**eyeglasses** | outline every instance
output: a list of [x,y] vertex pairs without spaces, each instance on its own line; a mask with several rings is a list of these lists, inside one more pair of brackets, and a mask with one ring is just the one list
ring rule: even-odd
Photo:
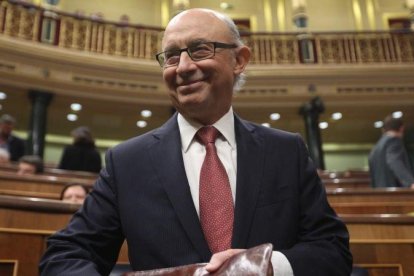
[[180,58],[182,52],[187,52],[190,58],[194,61],[198,61],[214,57],[217,48],[221,48],[228,49],[236,48],[238,46],[235,44],[230,44],[218,42],[202,42],[190,46],[186,48],[169,50],[156,54],[156,58],[160,65],[160,66],[164,68],[178,65]]

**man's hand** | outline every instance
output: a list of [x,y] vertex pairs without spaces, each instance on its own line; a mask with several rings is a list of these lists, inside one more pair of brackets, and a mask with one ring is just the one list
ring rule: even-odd
[[246,250],[247,249],[228,249],[228,250],[217,253],[215,253],[212,257],[210,261],[205,267],[206,270],[210,273],[217,271],[224,262],[236,254],[237,254]]

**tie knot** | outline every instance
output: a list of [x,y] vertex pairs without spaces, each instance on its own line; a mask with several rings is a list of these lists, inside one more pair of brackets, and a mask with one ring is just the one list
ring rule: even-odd
[[215,127],[211,126],[207,126],[199,129],[196,134],[197,139],[203,144],[206,145],[209,143],[215,143],[215,141],[217,138],[219,134],[219,132]]

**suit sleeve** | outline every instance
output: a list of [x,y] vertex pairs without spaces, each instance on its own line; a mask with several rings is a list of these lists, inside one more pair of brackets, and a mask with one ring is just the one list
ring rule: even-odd
[[118,212],[114,181],[111,162],[111,152],[107,153],[107,168],[102,171],[99,178],[95,184],[93,191],[89,194],[82,207],[73,217],[66,228],[51,236],[48,240],[48,248],[41,260],[40,265],[40,275],[108,275],[116,261],[124,238],[120,224]]
[[410,185],[414,183],[414,178],[413,173],[410,167],[408,156],[401,139],[396,139],[396,138],[389,141],[386,150],[386,161],[388,166],[391,170],[400,183],[405,187],[410,187]]
[[352,256],[349,249],[349,235],[346,226],[337,216],[328,203],[325,189],[308,154],[307,150],[301,138],[297,136],[298,143],[299,165],[298,163],[299,183],[298,192],[300,196],[300,209],[298,241],[292,248],[280,251],[288,258],[295,276],[308,275],[350,275],[352,267]]

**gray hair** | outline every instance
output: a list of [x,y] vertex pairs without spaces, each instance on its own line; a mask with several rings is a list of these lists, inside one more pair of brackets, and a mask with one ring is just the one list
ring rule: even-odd
[[[211,10],[212,13],[226,24],[228,28],[230,34],[234,42],[237,46],[241,46],[245,45],[241,38],[240,33],[236,25],[232,19],[227,15],[216,11]],[[235,81],[233,87],[234,91],[239,91],[245,83],[246,81],[246,74],[242,72],[242,73],[238,75],[235,77]]]

